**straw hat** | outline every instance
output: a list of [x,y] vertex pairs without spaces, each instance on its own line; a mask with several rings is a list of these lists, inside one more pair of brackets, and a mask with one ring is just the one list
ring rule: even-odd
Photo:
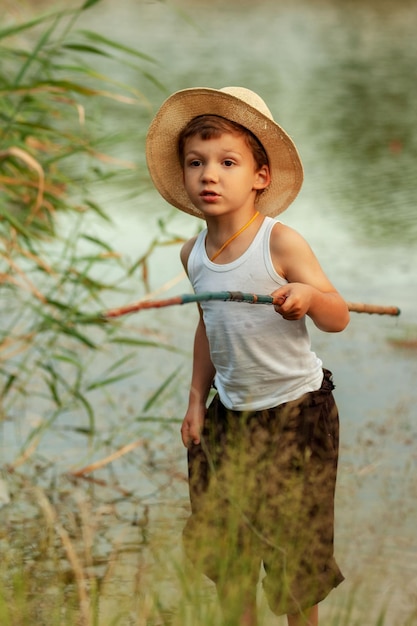
[[257,198],[257,209],[265,215],[276,216],[287,208],[299,192],[303,178],[303,169],[297,150],[292,140],[280,126],[274,121],[271,113],[262,99],[253,91],[239,87],[227,87],[219,90],[208,88],[192,88],[179,91],[170,96],[161,106],[150,126],[146,142],[146,155],[149,171],[155,187],[169,203],[183,211],[202,218],[203,214],[191,203],[183,184],[183,174],[178,154],[178,139],[180,133],[187,123],[197,116],[207,114],[217,115],[233,121],[249,129],[261,142],[268,156],[271,175],[271,184]]

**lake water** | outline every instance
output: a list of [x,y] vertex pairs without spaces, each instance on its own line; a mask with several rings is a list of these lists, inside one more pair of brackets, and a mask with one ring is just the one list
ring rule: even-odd
[[[327,608],[330,617],[333,603],[345,604],[360,578],[359,600],[366,606],[389,605],[386,625],[403,624],[417,604],[417,412],[417,355],[414,342],[417,338],[417,221],[415,211],[417,195],[417,142],[416,123],[417,77],[417,2],[339,2],[335,0],[258,2],[190,2],[174,3],[106,0],[87,12],[81,24],[151,55],[158,63],[142,65],[167,88],[165,93],[129,67],[122,79],[134,83],[147,97],[150,107],[127,113],[125,120],[114,119],[108,132],[129,128],[132,140],[118,147],[119,154],[143,165],[144,136],[152,115],[168,94],[185,87],[243,85],[258,92],[296,143],[305,168],[305,182],[298,198],[280,219],[299,230],[311,244],[327,274],[347,300],[400,306],[401,317],[393,318],[353,314],[350,326],[340,335],[325,335],[311,328],[313,345],[335,377],[337,398],[341,416],[341,450],[338,497],[338,557],[347,580]],[[114,392],[133,413],[175,368],[181,368],[181,378],[168,410],[171,416],[182,417],[185,407],[196,310],[192,306],[130,316],[128,325],[184,349],[186,355],[137,354],[141,372],[138,380]],[[112,246],[131,258],[138,258],[158,230],[157,221],[172,213],[169,230],[188,238],[198,227],[195,219],[171,210],[149,186],[145,191],[131,179],[127,188],[97,189],[97,198],[110,212],[115,222],[111,228],[91,221],[91,234],[112,238]],[[179,246],[158,251],[152,259],[150,277],[153,290],[180,276]],[[178,438],[178,427],[166,431],[165,442],[182,471],[185,463]],[[191,290],[186,280],[182,278],[164,293],[171,295]],[[123,468],[130,480],[135,480],[135,469]],[[370,607],[369,618],[369,626],[377,623]]]

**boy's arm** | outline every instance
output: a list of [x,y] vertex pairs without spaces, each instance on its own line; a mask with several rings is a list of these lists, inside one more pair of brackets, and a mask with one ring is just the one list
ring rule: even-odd
[[201,431],[203,427],[206,410],[206,403],[215,373],[214,367],[211,361],[208,342],[202,314],[200,309],[200,319],[196,330],[194,342],[193,363],[191,384],[190,388],[188,408],[181,427],[181,433],[183,444],[187,447],[192,443],[199,444]]
[[[194,342],[192,376],[191,381],[188,408],[181,429],[181,434],[183,443],[187,448],[191,443],[200,444],[200,436],[204,421],[206,410],[206,403],[214,377],[215,371],[210,357],[209,346],[204,322],[201,307],[198,305],[200,317],[195,334]],[[188,257],[194,245],[196,237],[185,243],[181,251],[181,260],[187,274]]]
[[288,226],[278,223],[274,227],[271,236],[271,256],[276,271],[287,280],[288,284],[275,291],[272,295],[276,297],[282,297],[282,304],[275,306],[275,310],[286,319],[291,320],[299,319],[306,314],[311,318],[317,327],[324,331],[331,332],[337,332],[343,330],[349,322],[349,313],[347,304],[326,276],[311,248],[302,236]]

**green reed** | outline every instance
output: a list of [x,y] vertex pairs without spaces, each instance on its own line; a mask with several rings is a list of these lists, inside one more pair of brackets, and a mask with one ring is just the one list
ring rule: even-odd
[[[161,245],[178,244],[179,239],[168,231],[169,220],[159,223],[159,232],[140,256],[130,262],[108,241],[89,231],[87,218],[92,215],[108,223],[111,219],[94,197],[94,186],[137,180],[143,185],[145,177],[137,163],[121,160],[116,145],[125,138],[119,130],[110,141],[104,132],[107,113],[119,110],[122,117],[132,110],[146,120],[148,103],[145,93],[105,75],[91,62],[94,58],[132,65],[143,79],[159,87],[148,55],[91,32],[74,32],[77,20],[86,11],[99,10],[100,0],[86,0],[78,10],[53,11],[19,23],[4,23],[0,30],[0,196],[0,418],[3,430],[15,423],[22,449],[14,456],[2,459],[0,470],[0,623],[5,626],[18,626],[22,624],[100,626],[132,624],[140,626],[219,626],[219,608],[213,586],[184,561],[181,545],[181,531],[189,511],[186,479],[175,411],[166,411],[165,397],[177,394],[180,370],[174,362],[169,375],[144,394],[136,393],[129,408],[120,407],[112,389],[137,377],[136,351],[160,350],[169,357],[179,350],[161,339],[120,322],[104,323],[97,314],[125,296],[135,279],[145,294],[149,288],[149,265],[152,256]],[[352,594],[338,591],[323,614],[331,626],[388,626],[383,610],[372,611],[360,579]],[[75,446],[75,454],[63,472],[39,452],[43,436],[55,429],[65,438],[68,429],[86,439],[89,445]],[[118,416],[105,431],[100,428],[100,414],[104,407]],[[137,448],[112,463],[111,453],[136,440]],[[274,620],[262,603],[260,625],[284,624],[284,620]],[[415,608],[400,616],[402,626],[412,626],[416,619]],[[103,463],[96,472],[85,469],[92,457]],[[340,514],[349,518],[353,493]],[[24,423],[35,404],[37,409],[34,423]],[[156,432],[164,431],[166,440],[155,446]],[[146,493],[136,487],[141,481],[150,483]],[[203,536],[199,548],[203,556],[205,547]],[[84,465],[84,472],[71,471]],[[6,504],[9,491],[12,505]]]
[[[0,546],[2,553],[0,572],[0,621],[5,626],[36,622],[47,626],[79,624],[83,626],[109,626],[118,624],[144,626],[218,626],[223,623],[214,586],[199,573],[199,566],[184,559],[181,543],[181,532],[189,512],[184,491],[169,501],[163,491],[155,500],[139,498],[118,491],[110,479],[110,475],[100,471],[93,482],[83,484],[83,478],[63,474],[45,488],[34,486],[32,479],[16,473],[13,478],[16,486],[13,506],[0,509]],[[352,545],[351,536],[366,535],[370,530],[355,518],[351,500],[359,495],[350,491],[348,499],[339,503],[339,512],[349,527],[349,544],[337,547],[343,563],[352,558],[358,562],[358,573],[346,565],[348,580],[323,603],[320,610],[324,626],[413,626],[416,616],[411,583],[409,603],[398,605],[397,615],[391,608],[393,582],[385,571],[369,576],[369,567],[373,561],[379,562],[386,549],[378,542],[365,555],[357,543]],[[148,451],[142,450],[140,467],[167,479],[176,471],[174,483],[186,483],[178,474],[179,469],[173,462],[168,466],[156,461],[149,446]],[[275,618],[267,608],[262,591],[258,594],[259,626],[286,626],[285,617]],[[195,548],[197,557],[203,558],[206,550],[211,550],[212,531],[201,533]],[[230,517],[230,530],[246,521],[236,506],[236,517]],[[243,565],[245,557],[238,548],[236,552],[236,562]],[[242,595],[241,585],[236,588],[236,599]],[[227,622],[225,626],[235,626],[235,622]],[[244,567],[240,572],[244,582]],[[380,593],[374,593],[380,584]]]
[[[111,224],[111,218],[95,199],[95,188],[136,187],[137,194],[147,185],[141,163],[119,158],[119,145],[127,139],[122,129],[108,136],[109,116],[142,118],[144,135],[151,109],[144,92],[104,74],[96,59],[129,66],[144,82],[159,86],[150,69],[154,62],[148,55],[90,31],[75,32],[75,25],[85,11],[99,10],[100,0],[88,0],[76,10],[66,9],[38,15],[19,23],[6,13],[0,28],[0,284],[0,410],[2,457],[0,469],[0,503],[2,564],[0,568],[0,622],[5,625],[33,623],[49,625],[118,623],[117,615],[104,620],[99,600],[113,580],[114,569],[127,555],[126,540],[114,536],[114,527],[134,528],[135,536],[132,550],[139,551],[147,541],[148,524],[145,504],[133,485],[126,485],[125,473],[134,471],[139,480],[149,480],[155,469],[166,476],[151,487],[155,492],[167,490],[172,482],[171,469],[155,456],[152,446],[153,433],[160,428],[165,396],[177,381],[178,368],[135,403],[134,413],[119,405],[113,390],[138,376],[137,351],[179,352],[175,347],[149,332],[119,322],[105,323],[98,314],[129,295],[133,285],[143,295],[149,290],[148,263],[158,247],[179,243],[179,238],[169,233],[167,220],[159,222],[159,231],[137,259],[128,260],[111,243],[90,227],[91,219]],[[70,456],[58,467],[42,449],[42,440],[55,431],[54,443],[69,439]],[[66,474],[66,470],[88,463],[94,455],[105,462],[100,473]],[[98,420],[103,410],[116,415],[104,432]],[[123,453],[123,446],[134,438],[138,443],[135,456]],[[122,457],[117,466],[105,457],[119,448]],[[123,616],[132,609],[129,602],[118,611]]]
[[[133,281],[142,294],[149,290],[148,262],[158,247],[178,243],[178,237],[169,234],[166,221],[159,222],[159,232],[138,259],[129,262],[112,244],[89,230],[89,215],[111,224],[110,217],[93,196],[97,185],[110,187],[120,180],[141,191],[145,177],[139,164],[118,157],[118,145],[127,139],[120,130],[108,139],[106,114],[126,118],[130,109],[135,117],[148,121],[150,106],[143,92],[104,74],[94,60],[130,65],[145,83],[158,84],[149,69],[154,61],[145,54],[90,31],[74,32],[75,24],[85,10],[99,10],[100,0],[89,0],[77,9],[54,11],[17,23],[10,18],[0,31],[0,189],[0,298],[0,415],[3,456],[0,471],[0,502],[2,563],[0,567],[0,622],[5,625],[42,624],[116,624],[117,616],[103,622],[98,600],[104,588],[111,582],[115,565],[125,554],[126,542],[113,536],[114,528],[135,526],[135,552],[147,541],[148,525],[142,496],[135,493],[135,485],[126,485],[125,471],[134,472],[138,480],[150,480],[155,469],[162,475],[149,489],[166,492],[173,480],[173,463],[155,457],[151,442],[161,420],[157,414],[178,375],[178,368],[144,395],[140,392],[133,419],[113,396],[114,388],[138,377],[137,351],[179,352],[175,346],[125,324],[103,322],[98,314],[131,292]],[[121,449],[133,436],[138,442],[137,454],[122,456],[117,466],[106,460],[98,479],[88,473],[79,477],[63,471]],[[58,467],[42,447],[42,441],[56,431],[54,442],[64,441],[69,431],[78,436],[76,453]],[[117,414],[104,433],[98,419],[103,411]],[[109,515],[119,500],[130,511]]]
[[[0,184],[2,192],[0,204],[0,278],[2,294],[0,305],[0,421],[17,421],[36,403],[41,417],[23,438],[22,455],[28,457],[28,448],[64,416],[78,410],[84,416],[77,430],[93,436],[96,429],[96,408],[91,395],[137,374],[131,360],[138,348],[171,348],[125,332],[122,325],[105,323],[95,314],[106,308],[110,299],[129,291],[133,278],[147,292],[147,262],[157,246],[175,241],[160,223],[161,232],[138,260],[128,261],[111,244],[90,231],[86,220],[90,215],[111,224],[111,219],[94,197],[95,187],[146,179],[138,162],[121,159],[116,155],[119,143],[126,139],[121,131],[108,140],[106,118],[111,113],[126,117],[131,110],[147,119],[149,104],[143,92],[102,73],[92,59],[104,59],[114,64],[128,64],[149,83],[158,84],[149,69],[154,61],[146,54],[90,31],[74,31],[77,21],[85,11],[99,10],[100,0],[86,0],[79,8],[54,11],[18,23],[6,14],[0,32],[0,120]],[[113,351],[106,367],[96,367],[102,353],[109,353],[112,346]]]

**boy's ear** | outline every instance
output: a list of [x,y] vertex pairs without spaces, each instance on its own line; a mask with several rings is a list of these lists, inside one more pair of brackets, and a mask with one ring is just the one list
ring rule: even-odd
[[268,187],[271,181],[271,177],[269,167],[268,165],[264,165],[256,172],[255,179],[254,190],[260,190],[264,189]]

